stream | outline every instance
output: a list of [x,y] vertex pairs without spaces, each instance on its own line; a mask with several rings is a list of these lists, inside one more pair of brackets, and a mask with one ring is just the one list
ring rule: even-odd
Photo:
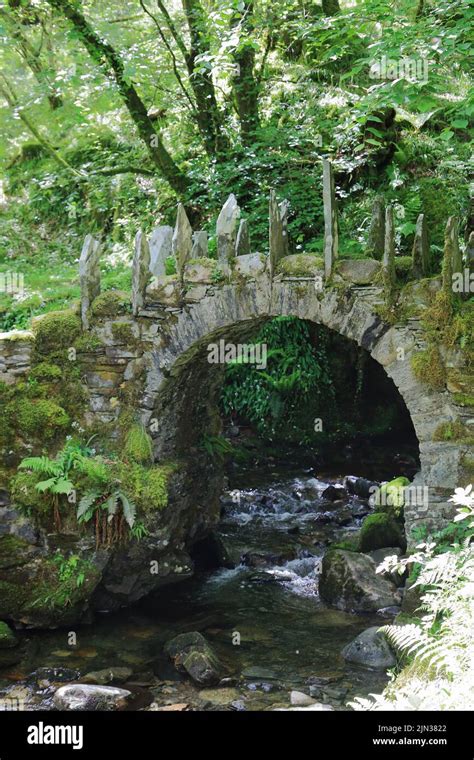
[[[217,534],[227,554],[226,568],[199,570],[192,579],[163,589],[132,608],[113,615],[98,615],[93,625],[77,626],[77,646],[68,646],[67,630],[20,632],[23,642],[21,661],[0,671],[0,699],[21,699],[25,709],[53,709],[52,696],[57,686],[105,668],[127,668],[126,685],[143,697],[141,707],[153,701],[152,709],[199,709],[265,710],[289,707],[291,690],[299,690],[341,711],[353,697],[381,691],[387,680],[386,674],[346,665],[341,655],[342,648],[367,627],[389,622],[379,615],[350,614],[325,607],[318,595],[318,576],[321,559],[329,543],[343,539],[357,529],[370,508],[354,495],[332,503],[321,496],[330,483],[342,483],[343,477],[315,475],[310,471],[281,471],[266,467],[258,471],[237,474],[222,497],[222,518]],[[163,644],[181,632],[201,631],[227,668],[228,676],[218,687],[202,689],[178,672],[163,653]]]

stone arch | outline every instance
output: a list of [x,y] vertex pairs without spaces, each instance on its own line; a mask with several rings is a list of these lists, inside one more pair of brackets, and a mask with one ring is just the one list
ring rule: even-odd
[[[173,319],[149,346],[144,358],[147,368],[141,413],[146,424],[154,417],[159,418],[161,430],[155,437],[157,456],[170,452],[174,444],[173,435],[179,429],[178,406],[186,382],[205,383],[210,400],[220,385],[216,375],[215,383],[210,383],[204,367],[197,357],[205,344],[219,337],[240,339],[260,321],[279,315],[293,316],[323,325],[354,341],[382,366],[397,388],[410,414],[419,443],[421,468],[413,484],[428,489],[429,500],[411,505],[407,511],[407,521],[410,526],[420,522],[437,527],[452,511],[448,504],[449,496],[460,481],[462,447],[445,442],[433,442],[434,432],[441,423],[454,420],[457,416],[447,392],[430,390],[418,381],[411,368],[411,356],[425,346],[418,322],[391,325],[381,319],[375,307],[383,301],[380,289],[367,287],[361,288],[316,290],[314,279],[272,281],[263,278],[260,282],[226,285],[214,288],[198,301],[173,312]],[[200,424],[196,415],[209,415],[205,403],[192,410],[192,404],[179,414],[194,416],[194,424]],[[196,360],[193,375],[189,374],[193,365]]]

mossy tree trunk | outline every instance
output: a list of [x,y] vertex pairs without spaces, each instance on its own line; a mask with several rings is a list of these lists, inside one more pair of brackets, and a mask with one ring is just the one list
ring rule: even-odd
[[326,15],[331,16],[335,15],[340,12],[339,0],[322,0],[322,5],[323,11]]
[[151,158],[163,177],[179,195],[184,194],[189,186],[189,180],[180,170],[167,150],[160,136],[155,130],[144,103],[138,94],[133,82],[126,76],[124,64],[116,50],[95,32],[76,4],[67,0],[48,0],[50,5],[65,16],[72,25],[78,37],[84,45],[92,58],[105,72],[115,80],[122,99],[128,110],[141,138],[145,144]]
[[228,141],[225,135],[223,116],[218,104],[212,76],[212,68],[208,69],[197,65],[195,60],[210,54],[210,43],[205,12],[199,0],[182,0],[183,8],[189,30],[190,40],[190,49],[183,51],[190,81],[196,103],[196,118],[198,127],[203,139],[207,154],[213,156],[223,152],[228,146]]
[[240,124],[241,135],[243,143],[248,145],[255,131],[260,124],[258,107],[260,87],[255,72],[255,46],[250,36],[254,29],[253,20],[254,4],[253,0],[245,2],[241,11],[235,15],[232,22],[233,26],[241,25],[241,38],[233,54],[233,58],[236,65],[236,72],[232,82],[235,101]]

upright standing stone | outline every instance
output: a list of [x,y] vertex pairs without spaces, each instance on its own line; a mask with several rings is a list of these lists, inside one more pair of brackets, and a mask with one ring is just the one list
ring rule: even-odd
[[368,233],[367,248],[366,250],[367,256],[380,261],[383,257],[385,237],[385,204],[383,196],[377,196],[374,202],[373,210]]
[[249,229],[247,220],[241,220],[238,231],[236,241],[236,255],[239,256],[246,255],[250,254],[250,240]]
[[384,250],[382,262],[383,281],[387,299],[391,300],[395,283],[395,233],[393,207],[388,205],[385,214],[385,229]]
[[426,277],[429,272],[429,245],[426,219],[424,214],[420,214],[417,219],[414,242],[412,251],[413,273],[416,278]]
[[216,227],[217,237],[217,249],[219,262],[223,271],[228,272],[230,268],[230,262],[235,256],[236,235],[237,231],[237,224],[240,218],[240,210],[235,195],[231,194],[228,198],[221,211],[218,218]]
[[284,256],[289,255],[289,245],[288,226],[289,210],[290,206],[289,201],[285,199],[279,205],[281,219],[284,251]]
[[173,228],[170,226],[161,226],[154,229],[149,240],[150,256],[150,272],[155,277],[160,277],[165,275],[166,271],[166,261],[172,254],[172,248]]
[[459,219],[456,217],[451,217],[451,231],[450,236],[452,248],[453,274],[463,273],[463,267],[462,252],[459,245]]
[[145,292],[151,276],[150,269],[150,248],[145,234],[141,231],[136,233],[135,242],[135,248],[132,267],[132,310],[135,317],[141,308],[143,308],[145,303]]
[[470,274],[474,273],[474,231],[470,233],[466,248],[466,266]]
[[172,249],[176,260],[177,270],[181,279],[183,278],[185,265],[191,257],[192,243],[192,228],[183,205],[179,203],[178,207],[176,224],[172,241]]
[[462,263],[462,255],[459,246],[459,220],[455,217],[449,217],[445,231],[443,265],[442,269],[443,283],[443,288],[446,294],[452,299],[453,291],[453,274],[462,273],[463,268]]
[[272,279],[276,271],[278,263],[285,255],[286,248],[283,227],[280,205],[278,204],[275,191],[273,189],[270,194],[269,211],[269,254],[270,274]]
[[329,278],[332,273],[335,261],[338,256],[338,235],[337,212],[335,193],[334,177],[332,164],[328,159],[323,159],[323,194],[324,216],[324,249],[325,271],[325,277]]
[[208,236],[206,231],[196,231],[193,235],[193,245],[191,253],[191,259],[206,258],[208,257]]
[[79,261],[79,271],[81,295],[81,318],[84,329],[89,327],[88,313],[91,303],[100,293],[100,271],[99,262],[101,250],[100,243],[91,235],[87,235],[84,242]]

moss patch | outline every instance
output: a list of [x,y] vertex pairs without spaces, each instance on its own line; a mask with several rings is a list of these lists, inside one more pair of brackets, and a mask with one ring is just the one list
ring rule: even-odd
[[112,317],[128,313],[131,311],[130,295],[121,291],[110,290],[102,293],[93,301],[91,308],[91,315],[96,318]]
[[74,342],[81,332],[81,323],[79,318],[73,311],[65,311],[63,312],[51,312],[40,319],[34,322],[33,329],[35,336],[35,352],[41,356],[61,352],[73,346]]
[[446,370],[441,358],[439,350],[434,344],[424,351],[416,353],[412,358],[412,368],[416,378],[421,382],[425,383],[429,387],[435,390],[440,390],[445,387],[446,379]]
[[127,322],[113,322],[111,328],[112,334],[115,341],[133,348],[135,348],[139,342],[133,332],[132,326]]
[[169,463],[147,467],[137,463],[129,463],[119,462],[116,467],[116,474],[123,488],[141,512],[164,509],[168,504],[168,483],[171,476],[177,469],[176,463]]
[[468,440],[470,436],[468,428],[463,424],[461,420],[457,419],[455,420],[441,423],[436,429],[433,435],[433,441],[459,441]]
[[284,276],[305,277],[310,277],[324,270],[324,263],[323,258],[307,254],[295,254],[282,258],[278,264],[277,271]]
[[130,429],[126,435],[124,444],[123,453],[126,459],[131,459],[132,461],[144,464],[152,462],[153,456],[153,448],[152,441],[150,437],[143,426],[139,424],[134,424]]
[[19,566],[27,562],[31,554],[33,547],[21,538],[13,535],[0,536],[0,569]]
[[394,520],[391,516],[383,512],[368,515],[363,522],[360,533],[360,551],[367,552],[377,549],[389,547],[398,547],[405,549],[406,545],[406,541],[400,524]]
[[53,401],[46,399],[32,400],[24,399],[17,404],[15,415],[18,426],[18,431],[23,437],[27,436],[39,437],[46,442],[50,441],[68,429],[70,425],[70,418],[64,409]]
[[0,621],[0,649],[4,649],[11,648],[17,646],[18,642],[17,638],[15,634],[5,622]]

